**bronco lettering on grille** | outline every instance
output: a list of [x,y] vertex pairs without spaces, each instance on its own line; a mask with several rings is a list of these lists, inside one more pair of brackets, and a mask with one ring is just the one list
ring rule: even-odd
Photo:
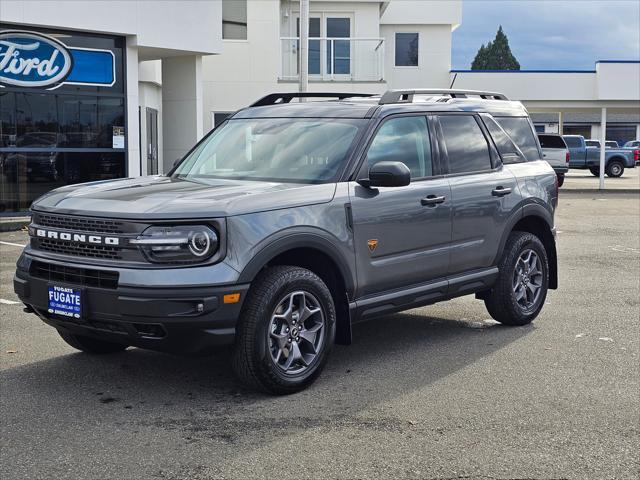
[[77,234],[77,233],[62,232],[37,228],[32,234],[38,237],[43,238],[66,241],[81,243],[86,243],[104,245],[118,246],[120,242],[120,239],[116,237],[110,237],[98,235]]

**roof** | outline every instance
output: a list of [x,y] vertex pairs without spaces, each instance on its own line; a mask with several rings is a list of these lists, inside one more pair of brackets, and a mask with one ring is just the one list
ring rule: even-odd
[[[527,111],[520,102],[503,99],[487,99],[479,97],[462,97],[448,94],[433,90],[434,93],[420,93],[420,91],[411,91],[411,99],[390,103],[384,103],[388,93],[382,96],[378,95],[350,97],[339,100],[295,102],[290,101],[298,95],[289,93],[280,95],[284,100],[277,103],[265,104],[264,100],[277,102],[278,94],[271,94],[258,101],[252,106],[243,109],[234,114],[232,119],[253,118],[364,118],[381,117],[397,113],[416,112],[484,112],[499,116],[527,116]],[[326,97],[347,95],[334,93],[320,94],[312,95],[317,96],[322,95]]]

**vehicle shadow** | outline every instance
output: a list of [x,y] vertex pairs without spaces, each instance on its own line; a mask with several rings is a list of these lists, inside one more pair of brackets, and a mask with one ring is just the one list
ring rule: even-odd
[[[228,349],[204,358],[181,357],[135,349],[112,355],[96,356],[74,353],[5,370],[1,374],[3,412],[11,418],[4,419],[15,426],[21,422],[17,415],[34,420],[52,421],[41,412],[50,411],[52,402],[56,407],[56,424],[93,425],[96,421],[133,428],[155,428],[179,433],[185,440],[212,439],[234,444],[240,442],[256,445],[268,439],[274,428],[279,426],[291,431],[341,422],[350,422],[363,411],[418,389],[422,389],[527,335],[534,327],[511,328],[492,323],[459,321],[427,316],[418,310],[384,317],[354,326],[354,343],[350,346],[336,346],[327,367],[317,382],[308,389],[293,396],[273,397],[244,389],[237,384],[230,371]],[[19,410],[5,408],[9,402],[21,406]],[[286,405],[287,415],[281,415]]]

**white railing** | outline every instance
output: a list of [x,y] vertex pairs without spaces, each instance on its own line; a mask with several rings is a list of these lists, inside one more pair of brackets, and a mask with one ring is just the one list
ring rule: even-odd
[[[357,82],[362,81],[384,81],[384,38],[350,38],[314,37],[309,39],[309,80]],[[299,52],[299,37],[281,37],[281,66],[279,78],[283,80],[298,80]]]

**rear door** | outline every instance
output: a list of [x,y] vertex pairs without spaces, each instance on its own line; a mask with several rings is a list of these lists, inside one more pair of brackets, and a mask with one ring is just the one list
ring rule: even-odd
[[441,152],[446,160],[449,181],[451,187],[452,209],[452,225],[451,254],[449,274],[454,275],[493,266],[496,257],[501,237],[506,221],[518,204],[519,190],[515,176],[502,163],[484,125],[476,114],[442,114],[437,117]]
[[451,195],[448,180],[441,174],[432,154],[434,138],[429,129],[426,115],[403,115],[389,118],[379,125],[369,144],[364,162],[358,178],[368,178],[368,167],[380,161],[399,161],[405,163],[411,171],[411,182],[408,186],[396,187],[365,188],[356,182],[350,182],[349,189],[352,211],[358,282],[358,297],[409,286],[446,276],[449,264],[449,247],[451,236]]

